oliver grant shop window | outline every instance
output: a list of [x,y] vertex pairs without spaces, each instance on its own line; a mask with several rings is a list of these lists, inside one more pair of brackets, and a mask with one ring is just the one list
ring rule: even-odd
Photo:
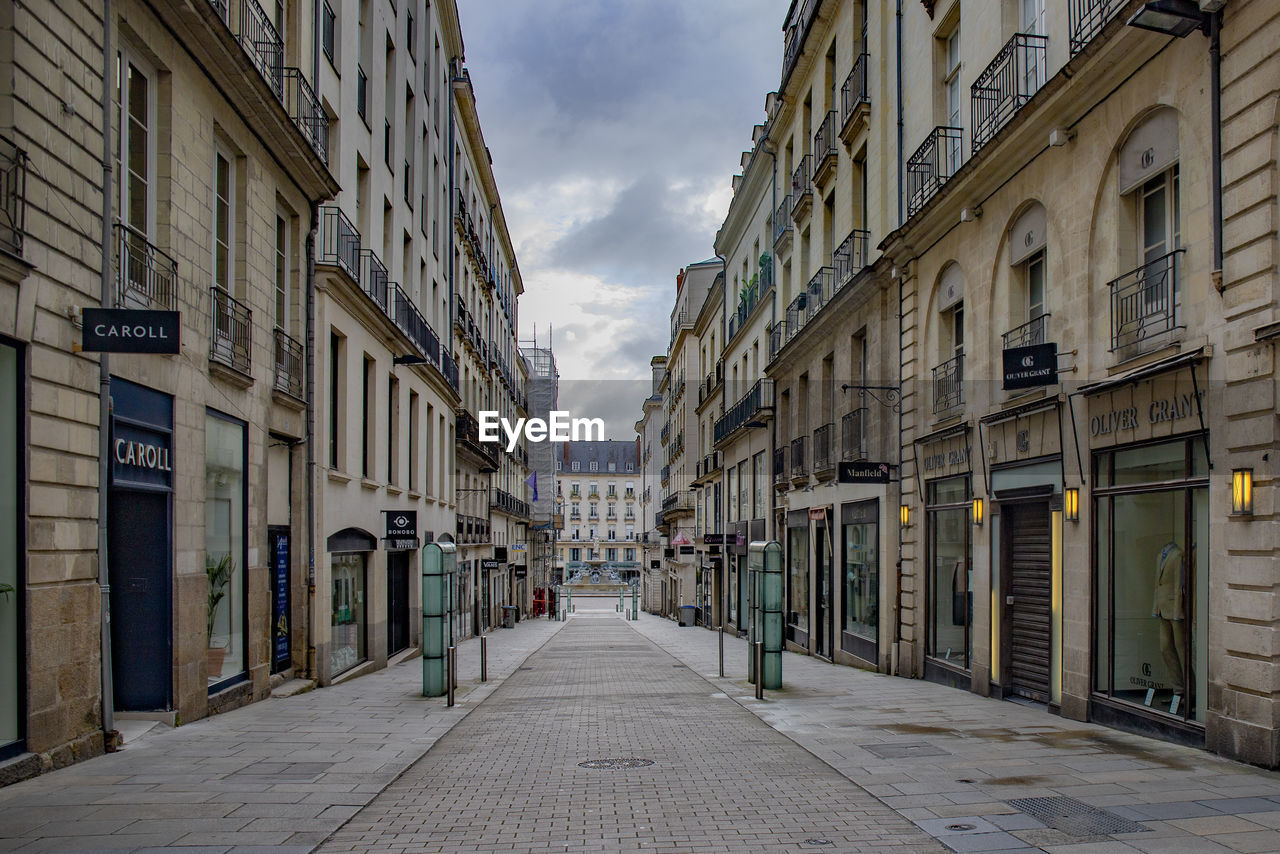
[[205,558],[208,586],[207,629],[208,634],[207,675],[211,690],[225,682],[240,676],[246,672],[246,541],[245,537],[247,484],[245,478],[246,436],[244,423],[210,410],[206,414],[205,503]]
[[878,548],[878,499],[842,505],[841,511],[844,585],[842,604],[842,627],[841,648],[870,662],[877,661],[879,571]]
[[1095,692],[1131,707],[1190,722],[1204,723],[1207,692],[1209,575],[1208,466],[1203,436],[1197,436],[1094,453],[1093,506],[1095,517]]
[[935,660],[965,670],[969,668],[971,649],[970,625],[972,620],[970,492],[968,475],[930,481],[927,485],[926,505],[928,546],[927,583],[929,608],[926,653]]

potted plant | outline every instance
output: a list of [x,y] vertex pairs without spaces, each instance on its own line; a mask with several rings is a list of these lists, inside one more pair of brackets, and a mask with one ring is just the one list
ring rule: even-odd
[[215,616],[219,605],[226,596],[235,567],[232,556],[228,553],[217,559],[210,555],[206,556],[206,570],[208,581],[207,630],[208,645],[207,656],[208,675],[215,676],[221,673],[226,650],[226,646],[215,646],[213,640]]
[[0,599],[7,601],[9,597],[9,595],[15,592],[14,587],[6,583],[0,583]]

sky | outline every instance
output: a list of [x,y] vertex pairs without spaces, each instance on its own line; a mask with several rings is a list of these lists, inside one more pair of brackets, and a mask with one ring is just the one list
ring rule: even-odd
[[520,302],[520,337],[546,343],[550,331],[561,378],[560,405],[575,417],[604,417],[608,438],[631,439],[649,387],[649,359],[667,352],[676,276],[681,267],[714,256],[714,236],[727,211],[742,151],[750,148],[753,125],[764,121],[764,95],[778,86],[787,0],[458,0],[468,67],[525,290]]

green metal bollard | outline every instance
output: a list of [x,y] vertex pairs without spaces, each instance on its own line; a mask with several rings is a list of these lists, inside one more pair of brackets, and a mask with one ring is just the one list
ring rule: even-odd
[[638,586],[632,586],[632,593],[631,616],[631,620],[638,620]]
[[451,543],[430,543],[423,547],[421,554],[423,627],[422,631],[423,697],[436,697],[445,695],[447,691],[448,622],[450,618],[447,588],[448,579],[456,566],[456,546]]
[[764,546],[763,614],[763,635],[764,653],[762,679],[764,688],[776,690],[782,688],[783,610],[783,585],[782,548],[779,543],[771,541]]

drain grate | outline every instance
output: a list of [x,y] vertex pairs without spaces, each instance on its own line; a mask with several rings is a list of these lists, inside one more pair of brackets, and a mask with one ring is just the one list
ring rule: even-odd
[[1069,797],[1054,796],[1008,800],[1010,805],[1060,831],[1075,836],[1093,836],[1145,832],[1149,832],[1151,828]]
[[611,758],[605,759],[590,760],[578,763],[579,767],[598,769],[623,770],[650,766],[654,764],[653,760],[641,758]]
[[534,667],[530,666],[520,666],[517,670],[524,671],[530,671],[535,669]]

